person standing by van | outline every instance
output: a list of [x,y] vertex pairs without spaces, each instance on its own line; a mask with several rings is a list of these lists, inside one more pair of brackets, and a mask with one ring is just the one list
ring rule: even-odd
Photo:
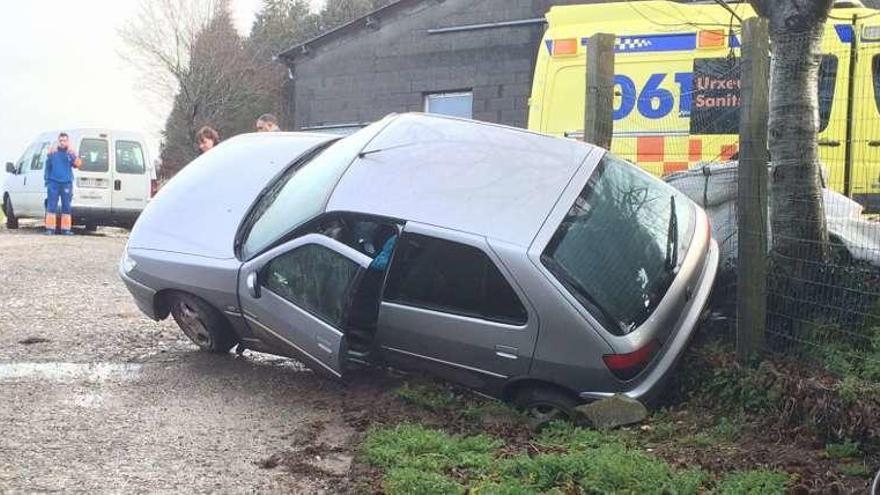
[[81,162],[74,151],[69,148],[69,135],[63,132],[59,134],[57,147],[51,150],[47,156],[44,171],[44,180],[47,190],[47,198],[45,224],[46,234],[54,234],[57,223],[58,202],[61,201],[61,233],[65,235],[72,235],[72,226],[71,209],[73,178],[73,169],[79,167]]
[[281,130],[278,124],[278,120],[276,116],[269,113],[267,113],[262,115],[257,119],[256,124],[256,132],[276,132]]

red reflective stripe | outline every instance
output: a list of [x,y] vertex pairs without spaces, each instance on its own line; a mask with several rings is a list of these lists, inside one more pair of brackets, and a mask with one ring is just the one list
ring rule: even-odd
[[665,152],[665,138],[662,136],[641,136],[637,138],[637,162],[661,162],[664,160]]
[[664,166],[663,173],[664,175],[669,174],[674,172],[683,171],[688,169],[688,163],[684,162],[664,162]]
[[698,162],[702,161],[702,150],[703,144],[701,140],[697,139],[689,139],[689,162]]

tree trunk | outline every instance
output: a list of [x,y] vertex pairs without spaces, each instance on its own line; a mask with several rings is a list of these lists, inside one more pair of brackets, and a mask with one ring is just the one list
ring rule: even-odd
[[[819,121],[817,93],[821,43],[825,24],[833,0],[750,0],[757,12],[769,20],[772,52],[769,140],[770,154],[774,166],[771,178],[771,211],[772,247],[779,268],[804,261],[826,261],[829,254],[828,235],[824,211],[817,140]],[[792,272],[801,272],[796,267]]]

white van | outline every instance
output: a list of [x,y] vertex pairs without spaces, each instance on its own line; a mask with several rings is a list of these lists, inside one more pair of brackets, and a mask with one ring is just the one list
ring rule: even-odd
[[[144,136],[138,132],[102,129],[74,129],[62,131],[68,133],[71,148],[76,151],[82,162],[79,170],[74,171],[72,211],[74,225],[85,225],[87,230],[94,230],[100,225],[131,227],[157,189],[156,173],[149,156]],[[16,229],[20,218],[45,218],[46,188],[44,182],[44,166],[49,148],[56,145],[59,131],[41,133],[24,152],[18,162],[5,164],[7,172],[3,197],[3,207],[7,228]]]

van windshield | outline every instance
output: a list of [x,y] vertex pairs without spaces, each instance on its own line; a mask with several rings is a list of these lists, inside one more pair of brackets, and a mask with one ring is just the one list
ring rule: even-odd
[[693,236],[694,208],[690,201],[675,189],[609,153],[603,158],[557,230],[542,255],[542,262],[578,301],[614,335],[626,335],[645,322],[659,303],[674,279]]

